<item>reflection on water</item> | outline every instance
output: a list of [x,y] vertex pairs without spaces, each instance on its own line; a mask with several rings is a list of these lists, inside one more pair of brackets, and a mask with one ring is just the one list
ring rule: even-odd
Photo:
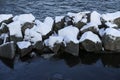
[[[69,67],[73,67],[77,65],[78,64],[91,65],[95,64],[99,59],[101,62],[103,67],[109,67],[116,68],[120,68],[120,54],[119,53],[109,54],[102,54],[88,53],[79,53],[81,54],[77,57],[72,55],[68,53],[62,53],[58,55],[57,55],[51,58],[54,59],[59,59],[59,60],[63,59]],[[2,58],[0,58],[3,63],[7,66],[11,68],[14,68],[14,60],[10,60]],[[27,62],[30,63],[31,62],[33,58],[32,58],[28,55],[23,58],[21,58],[19,59],[23,62]],[[40,56],[39,58],[41,58]]]

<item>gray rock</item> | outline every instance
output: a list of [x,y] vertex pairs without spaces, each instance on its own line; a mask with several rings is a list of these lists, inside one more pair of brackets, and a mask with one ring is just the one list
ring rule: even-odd
[[0,46],[0,56],[4,58],[13,59],[15,55],[15,52],[16,48],[14,42],[8,42],[6,43],[5,43],[1,45]]
[[85,25],[87,24],[85,23],[84,23],[80,21],[77,23],[75,23],[75,26],[80,29]]
[[120,37],[116,37],[116,39],[111,39],[111,36],[105,34],[102,38],[104,48],[106,51],[110,51],[113,52],[111,51],[116,52],[120,52]]
[[32,23],[26,22],[22,27],[21,29],[23,34],[24,34],[26,29],[29,28],[29,29],[33,28],[34,24],[35,23]]
[[35,42],[37,43],[33,46],[35,51],[36,52],[40,54],[44,53],[43,52],[44,46],[42,41],[37,41],[39,42]]
[[7,20],[2,21],[0,24],[1,27],[2,23],[4,23],[8,24],[14,21],[12,19],[14,18],[12,17]]
[[114,23],[118,25],[119,29],[120,27],[120,17],[116,19],[115,18]]
[[12,35],[11,37],[10,35],[10,41],[14,41],[15,43],[19,41],[23,41],[23,38],[21,37],[17,37]]
[[64,49],[64,51],[75,56],[78,56],[79,54],[79,44],[76,44],[72,42],[68,43],[67,43]]
[[80,43],[80,44],[83,48],[85,51],[90,52],[95,52],[96,53],[102,51],[102,43],[97,42],[97,43],[94,42],[90,40],[87,39]]
[[59,44],[55,43],[53,48],[50,49],[56,54],[58,53],[60,49],[62,44]]
[[8,33],[9,32],[8,28],[5,23],[3,23],[0,28],[0,34],[4,33]]

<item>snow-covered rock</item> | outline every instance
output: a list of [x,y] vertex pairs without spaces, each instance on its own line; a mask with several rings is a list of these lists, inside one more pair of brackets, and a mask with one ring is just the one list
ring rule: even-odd
[[32,23],[35,19],[35,17],[31,14],[20,14],[22,15],[18,15],[13,18],[13,21],[19,21],[21,25],[22,24],[23,24],[27,22]]
[[97,24],[92,23],[88,23],[79,30],[83,33],[87,31],[91,31],[95,33],[97,33],[99,29]]
[[58,33],[59,36],[63,37],[65,43],[69,43],[71,41],[75,43],[79,43],[79,39],[78,41],[77,37],[79,33],[79,29],[73,26],[70,26],[66,27],[62,29],[59,30]]
[[116,29],[112,28],[107,28],[105,31],[104,36],[102,38],[103,43],[105,50],[117,52],[120,52],[120,34],[119,36],[120,32],[120,31]]
[[0,14],[0,23],[3,21],[7,20],[13,17],[13,15],[11,14]]
[[26,29],[25,32],[24,40],[32,42],[33,46],[36,42],[41,41],[42,41],[42,35],[34,30],[34,28],[30,29]]
[[103,50],[102,49],[102,43],[99,37],[97,37],[99,36],[90,31],[88,31],[86,32],[82,35],[80,39],[80,43],[84,49],[85,50],[89,52],[95,52]]
[[22,42],[17,42],[18,49],[19,47],[18,53],[20,53],[20,56],[23,57],[31,52],[32,52],[33,47],[32,46],[30,42],[28,41],[20,41]]

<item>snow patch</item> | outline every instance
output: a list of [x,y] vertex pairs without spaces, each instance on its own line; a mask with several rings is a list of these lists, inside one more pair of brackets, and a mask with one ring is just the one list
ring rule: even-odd
[[102,18],[107,21],[115,21],[113,20],[120,17],[120,11],[116,11],[118,12],[110,13],[102,14]]
[[114,27],[119,27],[115,24],[110,22],[107,22],[104,24],[111,28]]
[[0,23],[5,20],[7,20],[13,17],[13,15],[11,14],[0,14]]
[[81,42],[85,41],[86,40],[90,40],[96,43],[99,42],[101,43],[101,41],[99,37],[97,37],[99,36],[90,31],[88,31],[86,32],[81,36],[80,41]]
[[9,29],[10,34],[11,36],[22,37],[21,27],[22,27],[19,21],[14,21],[16,22],[13,22],[7,25],[7,26]]
[[79,29],[75,27],[71,26],[67,26],[69,27],[66,27],[62,29],[59,30],[58,33],[59,36],[63,37],[64,41],[67,43],[69,43],[71,41],[75,43],[79,43],[79,40],[77,40],[77,36],[79,32]]
[[13,19],[13,21],[20,21],[20,24],[24,24],[24,23],[28,22],[32,23],[35,19],[35,17],[31,14],[20,14],[22,15],[15,16]]
[[49,39],[47,39],[44,41],[45,45],[50,47],[54,47],[54,44],[57,43],[62,43],[63,39],[63,37],[57,36],[50,36]]
[[32,45],[31,44],[29,41],[23,41],[21,42],[17,42],[18,47],[21,49],[27,48]]

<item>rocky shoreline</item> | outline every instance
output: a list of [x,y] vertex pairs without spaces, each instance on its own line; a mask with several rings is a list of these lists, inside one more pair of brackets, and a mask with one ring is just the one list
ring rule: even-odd
[[[78,56],[82,50],[83,51],[97,53],[119,53],[120,51],[120,12],[109,13],[103,14],[99,14],[99,13],[95,11],[91,12],[87,11],[88,12],[70,13],[69,13],[64,16],[57,16],[53,18],[51,17],[46,17],[44,21],[42,23],[41,21],[36,19],[32,14],[23,14],[14,16],[11,14],[0,14],[0,57],[8,58],[9,59],[13,59],[16,55],[20,55],[20,57],[25,57],[23,56],[29,55],[34,56],[34,55],[38,54],[41,55],[47,53],[54,53],[54,55],[66,52],[75,56]],[[32,52],[36,52],[36,54],[35,53],[33,54]]]

